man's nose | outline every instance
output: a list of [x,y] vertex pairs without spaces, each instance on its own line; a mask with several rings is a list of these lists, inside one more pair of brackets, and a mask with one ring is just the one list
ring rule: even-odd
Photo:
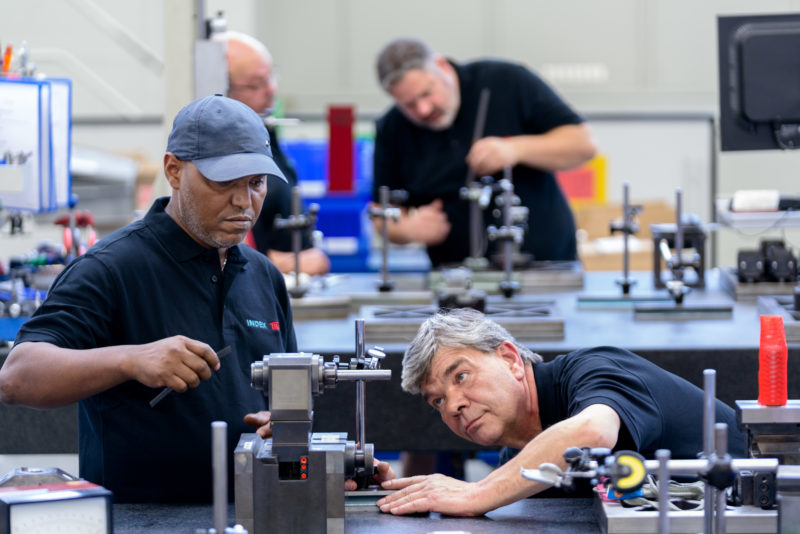
[[250,178],[241,179],[241,183],[239,183],[234,187],[231,200],[232,204],[238,207],[245,209],[250,207],[252,203],[252,199],[251,195],[253,192],[250,183]]
[[466,398],[459,393],[455,393],[448,396],[446,400],[446,408],[448,415],[455,416],[453,417],[460,415],[461,411],[466,407],[467,403]]
[[433,107],[428,99],[422,98],[417,101],[416,106],[416,112],[420,117],[424,118],[428,116],[431,112]]

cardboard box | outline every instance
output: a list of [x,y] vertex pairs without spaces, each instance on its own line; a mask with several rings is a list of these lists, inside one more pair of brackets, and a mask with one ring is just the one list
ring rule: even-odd
[[[623,236],[620,232],[611,236],[610,221],[622,221],[622,204],[581,205],[574,209],[578,231],[578,252],[585,271],[621,271],[623,266]],[[639,228],[638,232],[629,238],[629,266],[631,270],[653,270],[653,246],[649,224],[675,222],[675,209],[664,202],[642,202],[642,211],[636,218]]]

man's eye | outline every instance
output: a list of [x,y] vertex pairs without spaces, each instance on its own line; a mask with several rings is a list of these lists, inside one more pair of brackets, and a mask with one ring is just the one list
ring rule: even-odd
[[461,372],[456,375],[456,381],[459,382],[463,382],[467,377],[467,373],[465,372]]
[[431,405],[435,408],[437,408],[441,406],[442,402],[442,398],[436,398],[431,401]]

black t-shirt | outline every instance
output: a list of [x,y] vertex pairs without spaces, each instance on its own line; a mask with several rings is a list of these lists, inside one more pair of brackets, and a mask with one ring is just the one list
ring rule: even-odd
[[221,359],[221,368],[196,388],[180,394],[172,392],[152,409],[148,402],[161,391],[131,380],[79,402],[79,442],[80,476],[113,490],[115,502],[156,501],[211,501],[211,453],[210,422],[219,420],[228,422],[228,450],[233,451],[241,433],[255,431],[241,420],[246,413],[267,409],[264,395],[250,386],[250,364],[273,352],[293,352],[297,350],[289,301],[282,274],[263,255],[243,245],[230,248],[224,274],[220,269],[218,250],[201,247],[164,212],[168,198],[158,198],[144,219],[133,223],[104,238],[68,266],[55,281],[44,303],[19,331],[16,342],[39,341],[74,349],[147,343],[179,334],[207,343],[216,351],[230,344],[233,353]]
[[[535,365],[534,370],[542,427],[546,429],[556,423],[574,415],[593,404],[603,404],[615,409],[623,425],[615,450],[634,450],[652,459],[657,449],[670,449],[673,458],[693,459],[703,451],[703,391],[689,382],[626,350],[613,347],[597,347],[575,351]],[[728,424],[728,452],[735,457],[746,457],[745,436],[739,431],[734,410],[717,399],[716,404],[716,422]]]
[[[267,193],[261,213],[252,230],[257,250],[265,254],[270,250],[274,250],[288,252],[292,251],[291,231],[284,229],[274,229],[274,222],[276,217],[287,218],[292,214],[292,187],[296,186],[298,182],[297,174],[293,164],[282,150],[275,129],[269,129],[273,158],[287,179],[288,183],[275,176],[269,175],[267,182]],[[312,244],[309,232],[302,232],[302,249],[311,248]]]
[[[490,89],[490,98],[483,137],[494,136],[506,137],[527,134],[542,134],[558,126],[581,123],[582,119],[574,112],[536,75],[522,66],[504,62],[486,60],[455,66],[460,84],[461,100],[460,108],[452,126],[442,131],[436,131],[414,125],[395,106],[376,123],[373,199],[378,200],[379,187],[385,185],[393,189],[406,189],[409,193],[408,205],[414,207],[427,204],[440,197],[452,228],[444,243],[427,248],[433,266],[462,261],[469,254],[468,202],[459,198],[459,189],[465,185],[468,169],[465,158],[471,146],[480,95],[483,88]],[[513,168],[514,191],[531,211],[522,250],[531,253],[538,260],[573,260],[577,258],[574,220],[568,205],[552,173],[520,165]],[[492,216],[494,203],[484,212],[485,225],[503,223]]]

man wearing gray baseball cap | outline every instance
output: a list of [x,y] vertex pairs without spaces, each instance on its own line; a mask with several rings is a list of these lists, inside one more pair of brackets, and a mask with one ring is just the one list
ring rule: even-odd
[[[228,450],[233,450],[240,434],[256,428],[263,437],[270,433],[264,395],[249,386],[249,364],[268,353],[297,351],[289,301],[281,272],[262,254],[241,243],[257,218],[266,194],[266,175],[283,176],[271,157],[269,136],[259,116],[244,104],[222,96],[211,96],[194,101],[176,115],[164,159],[164,170],[172,195],[157,199],[145,217],[103,238],[59,274],[41,308],[21,327],[12,351],[0,371],[0,401],[46,409],[79,402],[79,440],[80,476],[114,491],[114,502],[211,502],[210,423],[217,420],[228,422]],[[167,386],[174,391],[155,404],[150,402]]]

